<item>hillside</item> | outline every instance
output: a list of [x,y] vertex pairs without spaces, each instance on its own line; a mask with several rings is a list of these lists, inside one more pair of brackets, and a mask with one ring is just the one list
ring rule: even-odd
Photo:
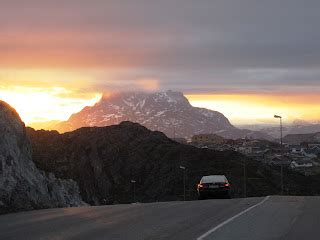
[[294,144],[298,144],[298,145],[302,143],[303,142],[319,142],[320,144],[320,132],[316,132],[318,133],[314,133],[298,134],[289,134],[284,137],[283,140],[284,143]]
[[[120,124],[107,127],[99,127],[83,128],[60,135],[57,131],[36,131],[29,128],[28,131],[34,151],[34,160],[39,168],[49,171],[54,171],[57,176],[64,178],[72,178],[79,184],[82,197],[90,204],[115,203],[124,203],[132,201],[133,186],[129,181],[136,180],[136,192],[138,201],[148,202],[153,201],[176,200],[182,199],[183,187],[183,173],[179,166],[186,166],[188,199],[196,199],[195,186],[203,175],[212,174],[225,174],[230,180],[233,186],[233,197],[243,196],[243,164],[246,160],[248,180],[247,185],[248,196],[260,196],[279,193],[279,169],[272,169],[235,152],[229,151],[216,151],[208,149],[202,149],[178,143],[166,137],[163,133],[149,130],[139,124],[128,122],[124,122]],[[306,183],[310,180],[301,175],[290,172],[285,180],[291,194],[313,194],[319,190]]]
[[54,128],[60,132],[72,131],[81,127],[96,126],[108,126],[118,124],[123,121],[129,121],[138,123],[152,130],[161,131],[171,138],[176,137],[190,138],[194,135],[204,133],[215,133],[226,138],[230,138],[235,139],[245,137],[272,139],[268,134],[254,131],[239,129],[233,126],[225,116],[219,112],[203,108],[193,107],[185,96],[180,92],[167,91],[167,92],[146,93],[142,92],[125,92],[108,95],[103,96],[101,100],[92,107],[87,107],[78,113],[73,114],[68,121],[60,123],[54,127],[50,125],[50,129]]

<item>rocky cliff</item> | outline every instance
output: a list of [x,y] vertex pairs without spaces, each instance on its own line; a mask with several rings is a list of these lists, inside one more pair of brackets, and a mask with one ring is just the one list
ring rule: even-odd
[[83,204],[79,192],[78,186],[75,181],[58,179],[51,173],[46,173],[37,169],[32,159],[32,150],[31,145],[27,137],[24,124],[20,119],[16,111],[4,102],[0,101],[0,190],[0,213],[3,213],[22,210],[26,210],[43,208],[60,207],[75,206]]

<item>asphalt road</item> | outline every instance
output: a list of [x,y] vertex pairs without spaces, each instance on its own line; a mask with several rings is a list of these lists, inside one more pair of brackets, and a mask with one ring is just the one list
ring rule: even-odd
[[89,207],[44,210],[9,214],[0,216],[0,240],[29,240],[48,239],[52,240],[71,239],[88,239],[92,240],[99,239],[131,239],[166,239],[183,240],[194,239],[205,240],[209,239],[222,240],[234,239],[238,240],[291,239],[320,239],[320,197],[285,197],[276,196],[268,198],[254,198],[226,200],[222,199],[186,202],[175,202]]

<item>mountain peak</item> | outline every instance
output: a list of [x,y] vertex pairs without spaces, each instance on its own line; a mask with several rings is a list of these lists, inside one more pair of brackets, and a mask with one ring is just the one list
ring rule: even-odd
[[187,102],[189,103],[188,99],[186,98],[182,92],[173,91],[171,90],[167,90],[169,91],[162,92],[158,92],[154,93],[155,97],[162,99],[169,102],[176,102],[174,103],[181,102]]
[[208,109],[193,107],[189,102],[182,92],[169,90],[161,92],[118,92],[110,94],[104,94],[101,100],[94,107],[87,107],[78,113],[72,115],[69,120],[58,125],[57,130],[61,132],[71,131],[81,127],[106,126],[118,124],[122,122],[127,121],[138,123],[152,130],[165,133],[167,136],[176,138],[177,137],[190,138],[194,135],[204,133],[216,133],[225,137],[232,138],[238,138],[249,133],[238,129],[231,125],[229,121],[224,115],[219,112]]
[[182,92],[181,92],[169,90],[165,91],[153,92],[131,91],[118,92],[110,93],[104,93],[100,101],[101,102],[112,101],[120,99],[124,99],[128,101],[134,100],[138,98],[139,99],[153,98],[156,102],[164,101],[174,103],[182,102],[190,104],[189,103],[189,102]]
[[182,92],[169,90],[160,92],[136,92],[132,91],[124,92],[117,92],[110,94],[104,94],[100,101],[92,107],[87,107],[78,113],[72,115],[69,120],[58,125],[56,129],[62,132],[74,130],[81,127],[100,126],[106,126],[118,124],[124,121],[129,121],[138,123],[152,130],[160,131],[171,137],[182,137],[189,138],[195,134],[202,133],[211,133],[222,130],[233,128],[227,118],[221,113],[207,109],[201,109],[192,106]]

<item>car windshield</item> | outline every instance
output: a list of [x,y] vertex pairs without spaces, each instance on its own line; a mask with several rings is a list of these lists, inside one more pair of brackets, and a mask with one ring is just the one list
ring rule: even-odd
[[220,182],[225,182],[226,180],[225,176],[221,175],[214,175],[210,176],[205,176],[201,179],[201,183],[205,183]]

